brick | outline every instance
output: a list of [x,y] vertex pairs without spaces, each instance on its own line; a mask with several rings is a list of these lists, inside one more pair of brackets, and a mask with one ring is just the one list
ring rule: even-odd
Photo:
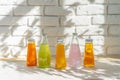
[[30,27],[24,26],[16,26],[12,28],[12,35],[17,36],[31,36],[32,34],[32,29]]
[[72,8],[68,6],[59,7],[57,6],[47,6],[45,9],[45,15],[51,15],[60,16],[69,15],[73,15],[75,12],[74,8]]
[[13,13],[12,6],[0,6],[0,15],[12,15]]
[[88,16],[68,16],[66,17],[62,17],[61,20],[61,24],[62,26],[66,26],[79,25],[89,25],[90,23],[90,17]]
[[41,27],[35,26],[32,28],[32,35],[35,36],[41,36]]
[[92,0],[89,2],[93,3],[104,4],[108,3],[107,2],[107,0]]
[[11,26],[0,26],[0,36],[6,36],[11,34],[10,27]]
[[120,37],[112,36],[108,36],[104,38],[104,42],[105,46],[120,46],[119,42],[120,44]]
[[26,15],[43,15],[43,7],[39,6],[17,6],[15,7],[14,8],[14,13],[15,17],[17,15],[23,15],[21,16]]
[[112,47],[108,47],[107,52],[107,54],[114,54],[112,55],[116,54],[120,54],[119,51],[120,53],[120,46],[112,46],[114,47],[110,46]]
[[120,5],[109,5],[108,10],[108,14],[120,14]]
[[78,6],[77,9],[77,15],[91,15],[102,14],[106,14],[106,6],[104,5],[80,5],[82,6]]
[[107,20],[106,16],[102,15],[97,15],[99,16],[94,16],[92,19],[92,24],[107,24]]
[[108,18],[108,24],[120,24],[120,15],[109,15]]
[[43,27],[44,31],[48,36],[53,37],[60,37],[67,36],[71,36],[74,31],[74,28],[72,27],[44,27],[44,29]]
[[83,4],[89,4],[94,3],[101,4],[105,4],[106,2],[106,0],[83,0],[85,1],[81,0],[60,0],[60,4],[63,5],[70,5],[77,6]]
[[46,32],[48,36],[57,37],[71,36],[74,31],[74,28],[70,27],[46,27],[44,28],[45,34]]
[[6,0],[1,0],[0,3],[0,5],[7,5],[5,4],[14,5],[12,4],[19,5],[26,5],[26,0],[8,0],[10,1]]
[[9,26],[14,25],[27,25],[27,17],[24,17],[20,16],[22,17],[9,16],[0,16],[0,25],[11,25]]
[[49,36],[55,36],[53,37],[58,36],[58,32],[60,29],[61,28],[53,27],[45,27],[43,28],[45,33]]
[[120,25],[110,25],[109,28],[108,32],[110,36],[111,35],[118,35],[119,37],[120,33],[119,35],[120,31]]
[[58,26],[59,24],[59,18],[57,17],[29,17],[29,26]]
[[88,4],[90,2],[87,0],[82,1],[84,0],[60,0],[60,5],[69,5],[78,6],[80,4]]
[[108,0],[109,4],[120,4],[120,0]]
[[48,37],[49,45],[53,47],[56,46],[57,40],[57,38],[55,37]]
[[120,16],[118,15],[108,15],[108,17],[103,15],[97,15],[99,16],[94,16],[92,20],[92,23],[95,24],[120,24]]
[[[108,29],[107,25],[94,25],[92,26],[78,26],[76,27],[77,31],[78,34],[81,35],[85,36],[86,35],[91,35],[96,36],[103,35],[107,35],[107,27]],[[69,31],[69,33],[70,33],[70,32]]]
[[28,4],[31,5],[58,5],[58,0],[28,0]]
[[26,44],[24,38],[25,37],[17,37],[10,36],[6,37],[4,41],[3,40],[4,45],[11,46],[20,46],[24,47]]

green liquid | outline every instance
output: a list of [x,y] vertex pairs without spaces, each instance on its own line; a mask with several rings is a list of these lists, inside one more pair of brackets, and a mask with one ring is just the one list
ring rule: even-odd
[[42,44],[41,43],[39,52],[38,57],[38,67],[42,68],[46,68],[50,67],[50,60],[51,62],[50,57],[50,52],[49,45],[47,44]]

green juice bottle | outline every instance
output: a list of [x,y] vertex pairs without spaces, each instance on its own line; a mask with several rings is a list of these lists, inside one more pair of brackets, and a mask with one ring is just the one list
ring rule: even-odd
[[45,35],[44,33],[42,39],[40,46],[38,56],[38,67],[41,68],[49,68],[50,67],[51,57],[50,53],[51,55],[48,42],[47,37],[46,33]]

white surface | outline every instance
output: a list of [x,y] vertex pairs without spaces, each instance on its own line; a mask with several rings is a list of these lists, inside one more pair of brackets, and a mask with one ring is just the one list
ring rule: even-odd
[[42,69],[35,67],[26,67],[25,62],[26,61],[0,61],[0,80],[120,80],[120,60],[118,61],[102,60],[97,60],[96,63],[96,65],[94,69],[90,68],[89,69],[87,68],[75,69],[59,70],[54,69],[54,67],[46,69]]

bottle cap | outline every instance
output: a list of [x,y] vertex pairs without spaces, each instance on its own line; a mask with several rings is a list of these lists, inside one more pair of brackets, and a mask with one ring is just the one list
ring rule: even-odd
[[93,38],[92,40],[90,35],[89,38],[84,41],[89,42],[93,42]]
[[93,42],[93,39],[87,39],[84,41],[89,42]]
[[57,43],[63,43],[63,40],[59,39],[58,41],[57,39]]
[[31,42],[36,40],[32,39],[34,38],[29,38],[28,41],[32,41]]

